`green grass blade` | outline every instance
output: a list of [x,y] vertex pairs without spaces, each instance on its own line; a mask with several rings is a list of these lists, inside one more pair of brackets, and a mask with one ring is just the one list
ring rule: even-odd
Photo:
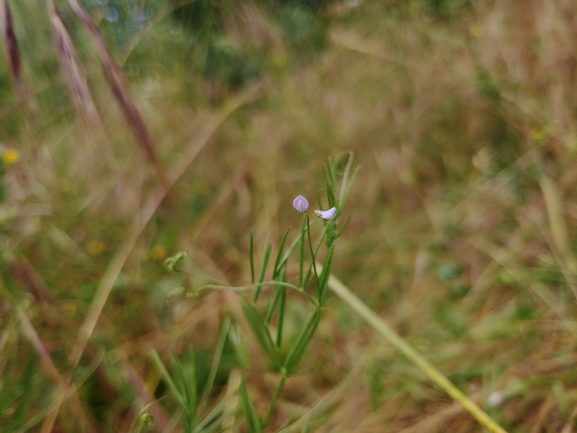
[[246,369],[250,369],[250,355],[247,344],[245,338],[240,329],[239,325],[235,322],[236,323],[232,323],[229,332],[229,341],[231,344],[236,355],[236,358],[241,366]]
[[301,239],[302,239],[303,233],[301,232],[286,250],[279,264],[278,268],[277,273],[281,271],[287,265],[288,261],[289,258],[292,252]]
[[[196,427],[191,433],[204,433],[207,426],[213,422],[224,409],[227,403],[231,398],[236,396],[236,392],[228,395],[221,400],[211,411]],[[230,413],[233,414],[234,412]],[[229,414],[225,415],[228,416]]]
[[[269,305],[265,319],[266,323],[270,323],[271,320],[277,305],[280,299],[283,290],[284,288],[286,292],[286,288],[281,285],[276,285],[274,288],[274,292],[273,297]],[[287,277],[286,276],[286,270],[278,276],[278,281],[283,283],[286,282]]]
[[200,431],[203,433],[211,433],[216,430],[220,428],[225,421],[231,416],[235,415],[236,411],[231,411],[225,414],[224,414],[213,422],[206,428]]
[[347,202],[350,191],[356,180],[360,171],[360,167],[358,166],[357,166],[354,171],[347,186],[343,185],[341,190],[342,200],[341,208],[345,206],[343,205]]
[[184,398],[183,396],[165,367],[157,352],[154,349],[151,354],[151,358],[157,369],[160,373],[164,381],[174,395],[179,404],[184,408],[186,407]]
[[[272,244],[269,237],[266,244],[265,251],[263,260],[263,264],[261,270],[258,283],[261,284],[264,280],[268,263],[270,256],[272,248]],[[255,291],[253,302],[255,303],[257,301],[262,287],[258,286]]]
[[325,258],[322,268],[321,275],[319,276],[318,287],[317,285],[318,294],[317,299],[319,300],[319,304],[322,306],[324,303],[326,296],[327,283],[330,272],[330,268],[332,257],[334,250],[335,244],[333,243],[329,249]]
[[249,432],[261,433],[262,429],[260,421],[248,394],[244,377],[243,377],[241,381],[240,388],[240,395],[242,402],[248,429]]
[[339,211],[344,206],[349,190],[350,192],[349,179],[350,173],[354,159],[354,153],[349,151],[342,154],[337,157],[335,161],[335,166],[338,167],[339,161],[342,157],[346,156],[348,157],[346,165],[342,175],[342,180],[340,189],[339,194],[339,203],[338,201]]
[[369,308],[348,289],[345,285],[332,275],[330,275],[328,281],[328,285],[332,291],[336,294],[352,309],[392,344],[432,380],[436,384],[461,405],[466,410],[483,426],[493,433],[506,433],[506,431],[501,427],[491,418],[475,403],[470,399],[460,390],[444,375],[392,329],[373,311]]
[[251,229],[250,233],[249,250],[250,267],[251,273],[251,281],[253,285],[255,282],[255,277],[254,256],[254,245],[253,232]]
[[201,402],[199,406],[199,413],[203,412],[211,392],[216,376],[222,355],[227,336],[230,328],[231,322],[231,318],[226,318],[221,328],[217,342],[210,370],[204,390]]
[[283,327],[285,307],[286,297],[286,291],[287,291],[286,287],[280,287],[279,313],[278,316],[276,345],[280,349],[282,343],[282,339]]
[[283,364],[283,368],[290,374],[294,366],[296,366],[314,333],[320,319],[320,309],[315,308],[310,314],[305,323],[301,328]]
[[173,356],[173,363],[175,371],[175,383],[180,389],[181,394],[183,397],[184,404],[183,408],[186,414],[187,431],[191,431],[194,427],[196,423],[196,402],[197,390],[196,369],[194,352],[191,348],[192,358],[192,366],[191,383],[189,384],[184,374],[181,363],[177,358]]
[[280,356],[271,336],[267,325],[263,320],[257,309],[245,298],[241,294],[240,296],[243,312],[262,350],[266,354],[270,361],[277,370],[280,368]]
[[[283,253],[284,246],[286,242],[286,240],[290,231],[290,228],[288,228],[285,233],[283,237],[278,251],[273,270],[273,280],[276,280],[278,275],[279,274],[281,270],[281,266],[280,265],[282,261]],[[293,247],[294,249],[294,244]]]

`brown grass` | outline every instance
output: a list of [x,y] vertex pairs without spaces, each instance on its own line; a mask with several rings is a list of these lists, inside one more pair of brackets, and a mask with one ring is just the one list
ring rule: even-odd
[[[334,257],[334,273],[396,330],[510,432],[574,431],[575,418],[576,248],[575,166],[577,162],[575,8],[571,1],[492,1],[468,3],[457,11],[442,10],[434,14],[419,1],[399,2],[389,10],[376,2],[333,2],[318,14],[327,22],[327,45],[308,57],[285,41],[275,16],[255,2],[239,5],[239,16],[223,9],[226,37],[245,58],[259,54],[259,84],[236,96],[227,94],[228,87],[191,66],[197,48],[164,31],[162,18],[139,36],[146,60],[138,59],[138,52],[112,52],[128,62],[157,65],[167,61],[155,48],[176,45],[172,68],[127,80],[109,50],[105,21],[96,24],[100,9],[87,13],[78,1],[69,2],[96,50],[96,65],[54,9],[51,15],[64,81],[29,81],[30,90],[42,106],[43,91],[65,83],[79,119],[94,110],[114,147],[112,157],[126,181],[126,201],[131,202],[130,213],[117,213],[111,189],[116,175],[69,163],[70,146],[88,141],[82,124],[69,118],[50,130],[51,119],[33,133],[50,158],[35,161],[27,157],[28,137],[23,133],[0,138],[22,150],[20,163],[7,168],[8,199],[0,205],[3,248],[13,256],[2,279],[0,361],[7,385],[16,387],[25,376],[25,362],[35,363],[36,389],[15,402],[37,414],[46,406],[40,397],[60,388],[75,392],[79,400],[62,400],[62,413],[44,421],[44,431],[76,431],[71,417],[82,414],[98,430],[133,431],[142,406],[167,393],[149,359],[150,349],[184,358],[191,344],[199,354],[212,353],[220,324],[233,308],[221,293],[209,292],[194,300],[166,295],[181,285],[192,291],[201,283],[195,277],[167,274],[150,252],[155,245],[188,252],[185,269],[240,284],[249,281],[248,232],[254,228],[257,258],[261,256],[268,233],[276,246],[287,225],[298,231],[298,219],[289,203],[299,193],[316,205],[324,161],[344,150],[354,150],[362,168],[347,211],[353,216]],[[278,430],[289,420],[301,419],[291,431],[301,431],[307,422],[311,431],[352,432],[482,431],[473,419],[351,313],[347,305],[331,299],[297,377],[291,378],[266,431]],[[251,397],[263,413],[279,378],[267,375],[259,358],[246,373],[237,366],[223,369],[217,391],[239,388],[239,370],[246,374]],[[164,179],[162,189],[126,144],[126,125],[116,116],[121,113],[140,147]],[[69,374],[97,362],[99,349],[107,354],[99,367],[110,388],[92,383],[96,374],[80,385]],[[170,398],[150,407],[160,432],[169,424],[177,410]],[[100,207],[86,206],[87,177],[102,180]],[[184,205],[178,212],[158,206],[169,186]],[[118,114],[94,88],[106,79],[119,108]],[[16,304],[29,297],[33,302],[21,326],[16,326]],[[27,38],[5,32],[6,46],[29,50]],[[291,299],[287,327],[297,327],[302,305]],[[65,233],[72,248],[59,247],[47,226]],[[503,404],[491,408],[486,400],[494,390],[503,393]],[[260,353],[248,336],[249,351],[256,359]],[[225,99],[221,107],[215,106],[214,89]],[[91,241],[101,241],[103,250],[86,248]],[[94,416],[102,405],[108,418]],[[39,303],[50,294],[54,306]],[[239,419],[230,429],[243,432]],[[15,63],[9,48],[8,65]]]

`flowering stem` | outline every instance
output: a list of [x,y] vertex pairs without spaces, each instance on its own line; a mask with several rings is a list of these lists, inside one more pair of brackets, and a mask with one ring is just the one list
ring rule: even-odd
[[299,266],[299,287],[304,287],[303,274],[305,255],[305,242],[306,244],[305,236],[305,232],[307,229],[307,225],[308,213],[306,217],[303,214],[301,233],[300,245]]
[[307,232],[308,238],[308,242],[312,258],[312,264],[314,272],[317,282],[318,284],[318,279],[319,281],[316,265],[316,258],[312,244],[311,236],[310,231],[310,220],[308,214],[306,214]]

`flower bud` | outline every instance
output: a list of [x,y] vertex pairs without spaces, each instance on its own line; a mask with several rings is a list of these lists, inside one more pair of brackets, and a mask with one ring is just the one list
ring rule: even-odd
[[302,213],[306,212],[309,206],[309,203],[306,198],[300,195],[298,195],[293,201],[293,206],[298,212]]

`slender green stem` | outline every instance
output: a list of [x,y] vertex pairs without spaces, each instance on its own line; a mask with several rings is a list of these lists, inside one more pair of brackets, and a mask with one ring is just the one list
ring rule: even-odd
[[305,255],[305,231],[307,231],[307,225],[308,213],[307,216],[303,215],[302,222],[301,234],[300,243],[299,266],[299,287],[303,287],[304,284],[303,279],[303,275]]
[[277,336],[276,343],[278,348],[280,348],[282,343],[282,338],[284,318],[284,314],[286,299],[286,288],[280,288],[280,301],[279,310],[277,322]]
[[269,420],[277,400],[283,390],[285,381],[288,376],[286,369],[281,369],[281,378],[276,388],[272,398],[271,402],[265,415],[262,422],[262,427],[266,426]]
[[194,293],[195,296],[205,290],[227,290],[236,292],[240,292],[250,290],[255,288],[260,288],[264,286],[272,287],[275,286],[281,286],[289,288],[297,292],[308,299],[316,308],[318,305],[318,301],[304,290],[303,289],[292,284],[286,282],[278,281],[273,280],[256,284],[235,287],[227,285],[209,284],[202,286]]
[[336,294],[365,320],[420,369],[435,383],[455,400],[477,420],[482,425],[490,431],[494,433],[506,433],[506,431],[501,427],[491,418],[475,403],[462,392],[435,367],[429,362],[415,349],[405,340],[401,337],[391,328],[373,311],[369,308],[358,298],[341,282],[331,274],[328,281],[329,288]]
[[308,282],[311,276],[311,272],[312,272],[315,261],[321,246],[327,234],[329,226],[327,225],[326,224],[317,242],[316,246],[314,250],[315,252],[314,254],[315,260],[311,260],[311,263],[309,264],[307,272],[305,278],[304,276],[303,286],[305,286]]
[[306,217],[308,242],[312,258],[311,257],[312,264],[317,282],[318,280],[318,274],[316,266],[316,258],[312,243],[310,231],[310,219],[307,212]]

